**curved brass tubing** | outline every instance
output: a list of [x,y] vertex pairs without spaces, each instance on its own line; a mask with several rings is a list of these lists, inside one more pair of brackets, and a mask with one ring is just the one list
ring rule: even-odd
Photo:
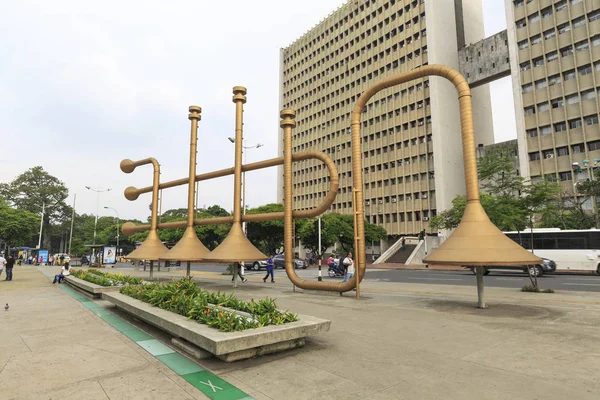
[[[328,156],[321,152],[313,151],[293,154],[293,161],[301,161],[311,159],[319,159],[327,166],[330,177],[330,188],[323,202],[316,207],[308,210],[298,210],[293,212],[293,218],[310,218],[323,214],[331,205],[335,199],[339,186],[339,176],[337,168],[334,161]],[[273,213],[247,214],[241,217],[243,222],[252,222],[276,220],[284,219],[284,212],[275,212]],[[279,157],[271,159],[244,165],[242,167],[242,171],[251,171],[284,164],[284,157]],[[229,216],[193,220],[195,226],[205,225],[228,224],[233,223],[233,216]],[[204,174],[196,175],[196,181],[201,181],[234,174],[234,168],[228,168]],[[132,223],[128,223],[121,228],[125,236],[130,236],[139,231],[150,230],[150,225],[136,225]],[[157,224],[159,229],[183,228],[187,226],[185,221],[176,221]],[[130,200],[135,200],[139,194],[146,192],[146,188],[140,189],[130,187],[126,189],[126,197]],[[179,185],[179,180],[165,183],[166,187],[171,187]],[[134,198],[127,197],[128,189],[130,194],[134,194]]]
[[288,213],[285,219],[285,239],[284,247],[286,255],[285,265],[288,276],[296,286],[306,289],[344,292],[356,287],[358,282],[362,281],[365,273],[364,210],[360,128],[363,109],[372,96],[384,89],[416,79],[428,76],[438,76],[449,80],[455,87],[458,93],[461,123],[461,129],[464,160],[465,178],[467,185],[467,202],[479,202],[479,193],[476,162],[470,89],[464,77],[457,71],[447,66],[435,65],[428,65],[384,80],[368,88],[358,99],[352,112],[351,121],[352,164],[353,188],[355,192],[353,205],[356,223],[355,230],[356,247],[354,256],[355,264],[355,274],[352,280],[343,284],[302,280],[296,276],[292,260],[292,234],[293,230],[292,209],[292,198],[291,153],[292,149],[291,138],[291,131],[295,124],[293,111],[285,110],[281,112],[281,126],[284,130],[284,159],[285,199],[285,209]]

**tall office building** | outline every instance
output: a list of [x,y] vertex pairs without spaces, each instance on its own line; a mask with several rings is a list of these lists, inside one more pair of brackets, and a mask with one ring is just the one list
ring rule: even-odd
[[[352,188],[350,115],[357,99],[368,87],[383,79],[428,64],[444,64],[458,69],[458,49],[484,38],[482,0],[350,0],[289,46],[280,51],[280,107],[295,110],[297,125],[293,132],[293,152],[312,150],[323,151],[335,160],[340,173],[340,190],[331,211],[345,213],[352,212]],[[369,221],[385,227],[389,235],[412,234],[429,229],[429,220],[437,211],[449,208],[454,197],[465,192],[458,103],[455,88],[443,78],[433,77],[414,81],[382,91],[369,101],[362,116],[361,126],[365,213]],[[323,200],[329,187],[327,170],[320,162],[306,161],[294,164],[293,199],[295,209],[310,209]],[[472,91],[477,144],[493,144],[493,135],[489,87],[483,86]],[[283,172],[280,168],[278,186],[282,188]],[[280,155],[283,150],[283,138],[280,130]],[[279,189],[278,200],[283,202],[283,190]]]
[[[588,179],[591,169],[584,168],[583,160],[589,160],[589,165],[593,165],[596,158],[600,164],[600,126],[598,122],[599,106],[598,91],[600,87],[600,0],[506,0],[507,26],[516,115],[521,174],[535,182],[545,178],[555,179],[561,182],[567,191],[576,193],[576,180]],[[575,162],[583,168],[580,172],[572,167]]]

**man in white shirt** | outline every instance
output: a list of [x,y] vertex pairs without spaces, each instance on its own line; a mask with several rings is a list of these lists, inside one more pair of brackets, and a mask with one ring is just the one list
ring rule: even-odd
[[6,259],[4,258],[3,253],[0,253],[0,275],[1,275],[3,270],[5,267],[7,263]]
[[346,272],[343,280],[342,283],[346,282],[351,279],[354,274],[354,262],[352,258],[352,253],[348,253],[347,257],[343,259],[343,264],[346,270]]

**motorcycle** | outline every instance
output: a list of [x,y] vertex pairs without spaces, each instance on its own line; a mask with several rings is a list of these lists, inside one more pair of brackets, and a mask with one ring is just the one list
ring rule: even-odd
[[345,276],[345,269],[341,268],[339,264],[331,264],[333,265],[329,265],[328,272],[329,277],[341,277]]

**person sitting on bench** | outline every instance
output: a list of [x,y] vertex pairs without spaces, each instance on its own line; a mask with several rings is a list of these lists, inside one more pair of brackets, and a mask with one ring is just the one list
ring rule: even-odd
[[55,276],[53,283],[53,284],[57,283],[59,284],[63,282],[65,278],[65,277],[70,275],[69,269],[70,269],[69,263],[67,262],[61,269],[61,273]]

